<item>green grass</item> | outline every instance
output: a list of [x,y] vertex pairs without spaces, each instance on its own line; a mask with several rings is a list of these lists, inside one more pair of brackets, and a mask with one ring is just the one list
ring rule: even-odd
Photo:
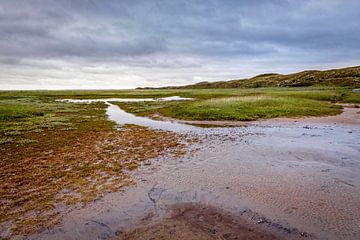
[[[78,104],[74,104],[55,102],[54,99],[75,98],[113,98],[117,97],[124,98],[157,98],[177,95],[197,99],[191,102],[157,102],[135,103],[118,103],[127,111],[143,116],[158,112],[168,116],[184,119],[212,120],[223,120],[227,119],[238,120],[251,120],[259,118],[268,118],[284,116],[316,116],[340,113],[339,109],[328,102],[347,103],[360,103],[360,93],[352,93],[352,88],[330,87],[299,87],[295,88],[285,87],[280,88],[272,87],[270,88],[237,88],[215,89],[160,89],[130,90],[82,91],[78,90],[74,91],[0,91],[0,120],[3,124],[0,128],[0,132],[7,132],[7,138],[11,135],[20,135],[24,130],[40,131],[44,128],[59,128],[70,131],[73,127],[71,122],[75,119],[84,121],[92,116],[84,113],[84,109]],[[249,102],[246,97],[258,96],[259,100]],[[260,98],[267,95],[267,99]]]
[[35,115],[36,111],[36,110],[33,106],[20,103],[5,103],[3,102],[0,106],[0,121],[4,121],[9,120],[22,118],[29,117]]
[[[340,113],[340,109],[329,103],[360,103],[360,93],[352,93],[352,88],[332,87],[271,87],[267,88],[236,88],[214,89],[159,89],[125,90],[57,91],[0,91],[0,120],[3,124],[0,128],[0,134],[5,129],[8,137],[22,133],[25,128],[35,131],[40,131],[44,128],[70,130],[74,127],[71,121],[86,121],[86,118],[91,118],[91,114],[84,113],[84,108],[77,104],[55,102],[54,99],[75,98],[157,98],[178,95],[178,96],[195,98],[195,101],[187,102],[162,102],[130,103],[117,103],[127,111],[144,116],[157,112],[167,116],[183,119],[212,120],[248,120],[286,116],[317,116]],[[253,96],[259,97],[257,101],[247,101]],[[264,96],[268,97],[266,99],[260,98]],[[44,113],[43,117],[38,115]],[[6,131],[10,129],[13,133]]]
[[290,117],[309,116],[317,116],[337,114],[341,112],[341,107],[333,105],[329,103],[312,100],[287,97],[273,97],[261,95],[260,96],[238,97],[219,98],[196,102],[185,105],[179,105],[171,109],[164,109],[164,114],[178,118],[196,120],[240,120],[244,121],[255,120],[261,118]]
[[319,101],[310,99],[291,97],[279,97],[263,95],[256,95],[252,96],[216,98],[212,99],[188,102],[184,103],[118,103],[124,110],[140,115],[148,115],[157,112],[163,115],[179,119],[192,120],[239,120],[244,121],[255,120],[261,118],[290,117],[311,116],[318,116],[339,114],[341,111],[341,106],[335,105],[325,101]]
[[229,88],[207,89],[154,89],[118,90],[80,90],[58,91],[0,91],[0,104],[2,104],[4,100],[11,100],[18,99],[30,101],[36,100],[47,101],[51,101],[55,99],[63,99],[68,98],[83,99],[106,98],[156,98],[172,96],[192,97],[199,99],[208,99],[217,97],[238,96],[242,96],[267,93],[282,94],[295,94],[311,96],[324,95],[331,97],[332,96],[344,94],[347,96],[353,96],[358,99],[360,99],[360,94],[352,93],[351,88],[345,87],[329,87],[323,86],[321,87],[277,87],[255,88]]
[[[31,139],[31,135],[39,134],[44,131],[66,131],[84,128],[84,124],[87,123],[93,125],[95,129],[111,129],[113,124],[107,121],[105,114],[106,105],[102,103],[91,104],[83,106],[83,105],[58,102],[53,99],[20,98],[4,99],[0,100],[0,145],[14,142],[18,144],[30,144],[36,142]],[[97,120],[93,119],[95,116]]]
[[129,103],[116,103],[127,111],[141,116],[145,116],[157,113],[167,116],[180,119],[191,120],[255,120],[261,118],[288,117],[315,116],[333,115],[341,113],[341,107],[334,103],[360,103],[360,94],[354,93],[348,88],[320,87],[303,87],[301,88],[266,88],[244,89],[237,88],[229,89],[199,89],[183,90],[181,96],[192,97],[196,98],[196,101],[184,102],[151,102]]

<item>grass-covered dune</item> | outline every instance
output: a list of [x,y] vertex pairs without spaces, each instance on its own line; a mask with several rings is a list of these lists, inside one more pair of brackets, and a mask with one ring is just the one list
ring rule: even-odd
[[359,66],[345,68],[328,70],[324,71],[314,70],[303,71],[298,73],[288,74],[279,74],[273,73],[263,74],[247,79],[232,80],[228,81],[208,82],[201,82],[196,84],[176,87],[168,87],[166,88],[191,89],[198,88],[202,89],[217,88],[245,88],[268,87],[292,87],[315,86],[338,86],[342,87],[347,86],[356,87],[360,87],[360,66]]

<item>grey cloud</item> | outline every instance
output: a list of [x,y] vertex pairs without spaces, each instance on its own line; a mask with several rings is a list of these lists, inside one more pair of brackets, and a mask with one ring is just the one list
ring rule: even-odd
[[[312,0],[298,1],[294,0],[226,1],[215,0],[207,1],[194,0],[164,1],[166,0],[147,1],[53,0],[45,1],[37,0],[2,0],[0,4],[0,67],[9,72],[0,75],[0,83],[7,81],[6,76],[12,76],[12,81],[16,81],[16,75],[23,79],[25,74],[19,74],[22,68],[26,70],[26,79],[41,77],[63,78],[63,74],[70,77],[75,72],[84,79],[92,79],[94,73],[98,78],[102,71],[88,69],[83,71],[73,66],[107,66],[111,68],[121,67],[126,68],[126,72],[112,71],[114,78],[132,76],[139,84],[152,82],[156,85],[171,82],[167,76],[176,77],[176,82],[193,82],[199,78],[212,79],[231,76],[241,77],[250,73],[256,73],[255,69],[268,69],[269,65],[277,70],[286,63],[293,67],[283,67],[283,72],[299,70],[304,67],[323,66],[342,66],[347,63],[358,63],[360,54],[360,2],[355,0],[344,1],[336,0]],[[41,63],[53,67],[53,73],[41,71]],[[148,75],[148,80],[144,80],[147,72],[151,73],[153,68],[157,69],[153,76]],[[70,73],[60,72],[59,69],[72,69]],[[104,72],[104,82],[112,77]],[[5,66],[14,66],[11,70]],[[33,66],[28,62],[36,62]]]

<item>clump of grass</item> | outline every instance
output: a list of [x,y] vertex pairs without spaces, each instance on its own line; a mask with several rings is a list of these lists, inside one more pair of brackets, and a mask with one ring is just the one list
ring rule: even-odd
[[37,140],[27,139],[19,139],[21,140],[17,140],[16,143],[21,145],[33,143],[37,143],[38,141]]
[[139,166],[138,163],[134,162],[130,162],[132,163],[127,164],[127,168],[130,170],[134,170],[135,169]]
[[342,102],[349,103],[359,103],[360,105],[360,93],[356,93],[350,92],[352,93],[344,93],[344,98],[343,96]]
[[19,131],[16,130],[14,131],[5,132],[5,136],[16,136],[24,134],[23,133]]
[[11,143],[13,140],[13,138],[9,137],[0,137],[0,145],[8,143]]
[[78,128],[74,127],[67,127],[59,129],[59,130],[64,131],[68,131],[75,130]]
[[29,105],[22,104],[16,103],[18,104],[10,104],[2,103],[0,106],[0,121],[8,120],[17,119],[28,117],[35,115],[36,111],[37,110],[33,107]]

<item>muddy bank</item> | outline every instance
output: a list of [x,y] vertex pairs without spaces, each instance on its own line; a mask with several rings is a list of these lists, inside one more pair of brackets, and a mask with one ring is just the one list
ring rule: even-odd
[[272,224],[271,222],[255,213],[251,212],[250,210],[246,210],[236,213],[227,212],[222,209],[202,204],[188,204],[171,205],[168,209],[170,216],[152,224],[148,218],[144,218],[139,225],[143,227],[126,232],[118,232],[114,239],[121,240],[170,239],[182,240],[187,239],[209,240],[214,239],[224,239],[228,240],[237,239],[251,239],[255,240],[260,239],[299,239],[306,238],[311,239],[307,233],[301,233],[294,229],[286,229],[279,225]]
[[354,125],[360,125],[360,108],[357,107],[357,105],[349,104],[343,104],[342,106],[344,107],[342,113],[338,115],[321,117],[314,117],[292,118],[279,118],[266,120],[262,120],[258,121],[259,123],[264,124],[270,124],[289,123],[300,122],[298,123],[329,124]]

